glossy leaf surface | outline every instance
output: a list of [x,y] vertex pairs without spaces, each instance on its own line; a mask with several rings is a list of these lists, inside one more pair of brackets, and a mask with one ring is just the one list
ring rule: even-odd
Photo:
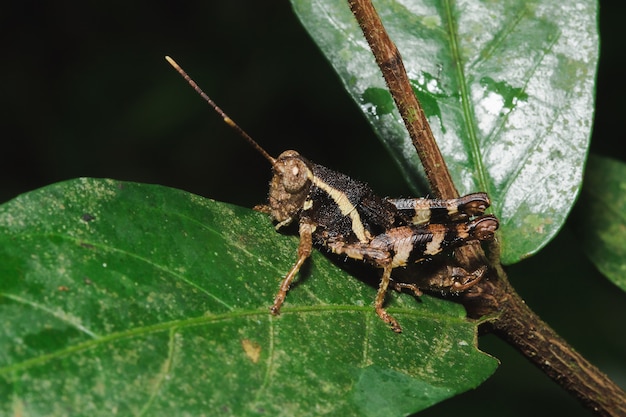
[[[374,3],[388,32],[400,51],[411,82],[424,109],[459,192],[487,191],[493,199],[493,211],[501,219],[502,262],[512,263],[531,255],[546,244],[561,227],[579,192],[593,116],[594,80],[598,56],[597,3],[592,0],[569,2],[509,0],[495,2],[484,0],[378,0]],[[345,1],[331,0],[291,0],[303,24],[337,71],[347,89],[406,173],[410,184],[423,184],[417,156],[363,35]]]
[[53,185],[21,196],[0,206],[0,314],[3,318],[0,337],[0,415],[247,415],[304,416],[333,415],[404,416],[478,385],[493,372],[498,362],[475,347],[476,326],[466,320],[462,306],[427,296],[419,301],[409,295],[389,295],[389,310],[404,326],[404,334],[395,334],[375,315],[372,304],[377,289],[348,275],[317,252],[290,293],[279,318],[267,312],[282,276],[294,261],[298,238],[277,234],[267,216],[165,187],[92,179],[80,179]]
[[579,204],[574,213],[574,224],[583,248],[591,260],[599,270],[622,290],[626,291],[626,164],[609,158],[592,155],[589,161],[584,185]]

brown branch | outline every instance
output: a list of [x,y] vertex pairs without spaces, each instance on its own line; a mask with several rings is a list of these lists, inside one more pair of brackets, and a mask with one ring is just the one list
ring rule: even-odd
[[623,390],[576,351],[547,324],[540,319],[528,306],[515,291],[503,275],[496,280],[487,280],[479,286],[478,285],[462,295],[464,304],[470,317],[478,318],[495,310],[499,313],[496,319],[485,324],[486,328],[513,346],[544,373],[581,401],[588,408],[603,416],[626,416],[626,395]]
[[377,13],[370,1],[348,0],[349,5],[359,24],[382,72],[391,94],[398,108],[424,168],[433,193],[437,198],[455,198],[459,196],[440,151],[437,145],[423,110],[412,90],[402,59],[398,50],[387,34]]
[[[460,264],[472,270],[481,265],[489,264],[490,268],[486,277],[462,295],[461,300],[471,318],[492,317],[483,326],[490,330],[520,351],[525,357],[589,408],[601,416],[626,416],[626,393],[612,381],[578,353],[531,310],[511,286],[497,258],[488,262],[479,245],[467,245],[455,254]],[[441,198],[456,198],[458,194],[422,109],[412,89],[399,52],[385,30],[379,17],[370,0],[347,0],[359,24],[382,72],[391,94],[401,114],[427,175],[433,194]],[[498,253],[497,243],[494,244],[489,253]]]

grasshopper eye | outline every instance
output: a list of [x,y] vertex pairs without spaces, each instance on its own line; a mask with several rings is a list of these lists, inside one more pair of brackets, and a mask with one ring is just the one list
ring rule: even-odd
[[283,162],[285,163],[281,168],[283,185],[286,191],[293,194],[297,193],[303,189],[308,183],[308,168],[302,160],[294,158],[291,158]]
[[279,176],[284,190],[290,194],[296,194],[302,191],[309,184],[312,174],[306,162],[298,152],[291,150],[289,150],[282,153],[278,158],[274,164],[273,167],[275,174]]

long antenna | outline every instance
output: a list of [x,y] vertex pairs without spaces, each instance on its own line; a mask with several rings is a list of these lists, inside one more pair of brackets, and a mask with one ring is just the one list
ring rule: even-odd
[[223,119],[225,123],[231,127],[241,136],[245,139],[274,166],[276,159],[271,156],[255,141],[238,125],[218,106],[213,101],[190,77],[171,57],[165,55],[165,58],[168,62],[189,84]]

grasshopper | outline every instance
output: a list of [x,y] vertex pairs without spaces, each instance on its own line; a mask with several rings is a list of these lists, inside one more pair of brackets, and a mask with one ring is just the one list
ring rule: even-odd
[[[491,203],[486,193],[474,193],[456,199],[444,200],[420,198],[406,199],[381,198],[366,184],[308,160],[293,150],[287,150],[275,158],[270,155],[225,113],[169,56],[165,58],[179,73],[222,118],[231,127],[257,150],[271,164],[273,173],[269,188],[268,203],[254,208],[270,215],[277,230],[294,222],[298,224],[300,241],[297,250],[297,260],[283,279],[270,310],[275,315],[279,314],[291,284],[304,263],[310,257],[313,246],[327,249],[336,254],[363,261],[383,270],[374,304],[377,315],[396,332],[400,333],[402,329],[398,321],[385,310],[384,303],[389,284],[398,291],[408,289],[418,296],[422,293],[417,285],[393,281],[391,276],[394,269],[433,259],[471,241],[492,240],[499,224],[495,216],[483,214]],[[453,291],[462,291],[470,287],[480,279],[485,269],[469,272],[454,266],[454,278],[450,284]]]

